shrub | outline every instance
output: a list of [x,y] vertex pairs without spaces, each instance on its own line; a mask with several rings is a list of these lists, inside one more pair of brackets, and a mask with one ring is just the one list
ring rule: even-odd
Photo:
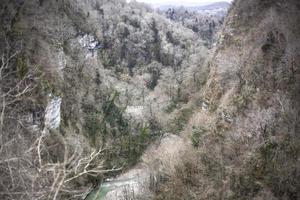
[[17,75],[19,79],[25,78],[23,77],[26,75],[28,71],[28,69],[25,58],[24,56],[20,56],[16,58],[16,65]]
[[296,172],[298,168],[296,161],[300,151],[299,146],[299,138],[293,138],[287,135],[283,139],[282,141],[273,141],[267,140],[252,156],[245,164],[244,168],[238,172],[233,172],[230,176],[230,190],[233,192],[229,199],[253,199],[259,192],[261,190],[266,187],[270,190],[273,195],[279,199],[287,199],[296,200],[299,195],[299,191],[295,188],[299,188],[300,184],[299,180],[299,176]]
[[160,71],[160,69],[156,67],[153,67],[149,69],[149,73],[151,74],[151,78],[150,79],[147,83],[147,88],[151,89],[152,91],[156,86],[157,84],[161,74]]
[[234,105],[235,105],[240,109],[241,109],[245,108],[248,104],[249,102],[252,98],[255,93],[256,92],[254,88],[248,85],[243,85],[240,91],[237,95],[234,96],[233,101]]
[[168,131],[172,132],[177,134],[182,131],[184,127],[192,115],[193,113],[193,109],[191,108],[184,108],[179,111],[179,112],[171,122]]
[[82,108],[85,114],[84,121],[85,119],[84,128],[93,146],[105,145],[110,148],[105,153],[106,166],[111,167],[120,166],[129,167],[137,163],[141,155],[149,144],[157,136],[153,132],[155,128],[153,122],[146,123],[137,127],[138,133],[134,134],[131,132],[132,128],[128,120],[123,115],[125,108],[117,104],[119,93],[115,91],[111,91],[106,97],[101,107],[98,108],[93,105],[88,104],[84,104]]
[[185,159],[181,165],[176,166],[174,174],[167,176],[168,178],[163,180],[163,181],[158,183],[158,186],[155,192],[155,200],[176,200],[189,199],[189,200],[193,199],[195,200],[195,196],[194,196],[192,191],[196,188],[198,188],[200,180],[199,180],[197,175],[199,174],[199,167],[196,160],[189,159]]
[[192,145],[195,147],[198,147],[201,140],[201,136],[205,133],[205,130],[201,128],[199,128],[193,127],[191,138]]
[[101,126],[101,121],[100,116],[96,113],[91,113],[85,118],[85,122],[84,127],[88,135],[88,137],[90,137],[93,144],[95,145],[95,142],[97,134],[101,132],[102,127]]

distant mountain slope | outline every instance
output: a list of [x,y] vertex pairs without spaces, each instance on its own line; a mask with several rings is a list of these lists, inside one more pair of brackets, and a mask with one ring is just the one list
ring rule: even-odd
[[224,1],[216,3],[198,6],[188,6],[186,7],[182,6],[178,7],[170,6],[164,6],[160,8],[159,12],[161,13],[171,20],[176,22],[191,30],[195,33],[203,40],[206,42],[207,46],[212,46],[215,40],[215,36],[218,31],[222,25],[225,16],[231,4],[227,2]]
[[223,1],[222,2],[218,2],[207,5],[201,6],[188,7],[188,8],[197,10],[199,11],[204,10],[208,10],[223,9],[227,9],[229,8],[231,4],[229,2]]
[[231,4],[228,2],[224,1],[220,1],[220,2],[211,3],[211,4],[200,5],[196,5],[190,6],[191,5],[183,6],[165,5],[159,6],[158,9],[162,11],[165,11],[169,9],[170,8],[176,8],[183,7],[188,10],[191,11],[199,11],[199,12],[207,10],[225,9],[227,9],[229,8]]

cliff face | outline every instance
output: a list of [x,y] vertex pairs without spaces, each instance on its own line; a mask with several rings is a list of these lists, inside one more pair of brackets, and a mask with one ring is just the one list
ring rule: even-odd
[[[219,105],[217,111],[225,110],[232,118],[229,130],[224,132],[229,134],[234,146],[242,149],[240,156],[232,162],[229,162],[234,171],[229,180],[231,190],[235,198],[264,199],[268,198],[289,199],[299,199],[299,191],[295,188],[299,187],[299,144],[299,116],[299,77],[300,69],[299,50],[300,46],[299,42],[300,28],[298,24],[300,19],[299,12],[299,1],[253,1],[249,2],[235,1],[235,5],[230,12],[221,35],[224,39],[217,50],[211,65],[211,71],[205,92],[206,99]],[[230,156],[225,154],[225,158]]]
[[202,91],[204,102],[202,108],[199,108],[191,118],[184,132],[195,148],[187,152],[183,159],[183,164],[178,166],[178,171],[170,175],[171,180],[161,186],[158,199],[299,199],[299,194],[299,158],[299,73],[300,68],[299,51],[300,45],[299,40],[300,30],[299,1],[271,1],[256,0],[254,1],[234,1],[226,19],[223,29],[219,36],[218,44],[209,63],[210,70],[207,82]]

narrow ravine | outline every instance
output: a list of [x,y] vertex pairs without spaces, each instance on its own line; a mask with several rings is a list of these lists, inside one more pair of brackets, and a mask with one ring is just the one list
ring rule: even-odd
[[165,136],[158,141],[147,149],[143,155],[140,163],[125,173],[118,176],[118,177],[108,180],[100,185],[87,196],[86,200],[116,200],[121,199],[127,196],[129,197],[133,197],[147,194],[151,195],[150,186],[153,182],[157,181],[157,175],[161,173],[167,173],[167,171],[172,169],[177,163],[176,159],[183,153],[186,147],[185,141],[179,136],[172,134],[165,134]]

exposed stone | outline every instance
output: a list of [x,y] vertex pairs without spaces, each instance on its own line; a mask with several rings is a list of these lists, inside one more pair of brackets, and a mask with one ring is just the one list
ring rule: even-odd
[[232,123],[233,121],[233,117],[227,112],[223,110],[219,113],[219,117],[223,120],[228,123]]
[[208,111],[209,108],[209,104],[207,102],[203,101],[202,104],[202,110],[204,111]]
[[46,108],[45,115],[45,127],[49,129],[49,130],[58,128],[60,124],[60,116],[61,98],[59,97],[55,97],[51,99]]
[[101,43],[97,40],[96,40],[94,36],[88,34],[84,34],[86,35],[79,36],[78,41],[81,46],[82,47],[86,49],[87,53],[86,58],[93,57],[95,56],[94,52],[101,47]]

